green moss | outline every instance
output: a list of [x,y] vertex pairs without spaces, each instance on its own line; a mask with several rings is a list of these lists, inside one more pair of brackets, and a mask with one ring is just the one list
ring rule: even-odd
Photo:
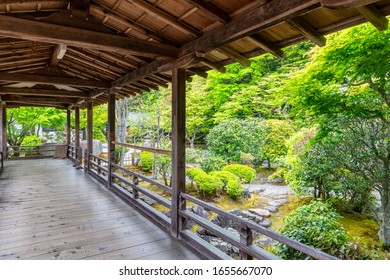
[[364,215],[357,213],[342,213],[342,218],[340,222],[347,230],[350,236],[354,239],[359,243],[366,246],[380,246],[381,244],[379,239],[378,232],[380,228],[378,224],[375,220],[371,219]]

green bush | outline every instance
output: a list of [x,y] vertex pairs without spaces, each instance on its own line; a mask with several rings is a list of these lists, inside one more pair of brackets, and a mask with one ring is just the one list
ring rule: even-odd
[[223,158],[220,156],[212,154],[208,154],[210,155],[205,155],[205,157],[202,161],[201,164],[201,168],[207,172],[210,172],[220,170],[227,164],[227,161]]
[[200,164],[203,162],[203,158],[205,158],[204,153],[205,155],[205,150],[203,149],[193,148],[195,149],[189,148],[187,148],[186,151],[186,162],[189,163]]
[[143,171],[148,171],[152,168],[153,162],[153,154],[150,152],[144,151],[140,153],[140,158],[141,166]]
[[200,173],[195,176],[194,180],[196,183],[198,189],[203,192],[203,195],[210,195],[215,194],[220,190],[222,189],[223,185],[222,181],[216,178],[205,173],[204,174]]
[[232,173],[239,177],[242,182],[247,183],[251,182],[255,177],[256,175],[256,171],[252,168],[251,167],[239,164],[230,164],[232,165],[228,165],[223,168],[222,171],[227,171]]
[[223,185],[223,187],[225,187],[227,186],[229,181],[238,181],[239,177],[230,172],[226,171],[212,171],[214,172],[210,172],[209,175],[215,178],[217,178],[222,181]]
[[[279,231],[282,235],[314,247],[342,259],[356,259],[360,257],[356,245],[352,243],[344,228],[339,222],[340,216],[330,204],[322,202],[318,200],[314,200],[308,205],[302,206],[298,208],[285,219],[283,228]],[[275,247],[275,253],[284,259],[308,259],[307,255],[289,247],[282,243],[278,243]]]
[[244,190],[244,189],[241,183],[240,183],[236,180],[229,180],[227,186],[226,192],[231,198],[236,199],[243,196]]
[[200,174],[206,174],[207,176],[207,173],[201,169],[199,168],[188,168],[186,171],[186,175],[188,176],[191,181],[191,187],[193,187],[193,183],[196,176]]

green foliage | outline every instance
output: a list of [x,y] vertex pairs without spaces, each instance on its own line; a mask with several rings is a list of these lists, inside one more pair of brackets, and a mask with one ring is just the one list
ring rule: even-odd
[[212,153],[206,153],[204,156],[204,157],[201,162],[201,168],[207,172],[210,172],[222,169],[227,163],[227,161],[222,157],[218,155],[216,155]]
[[202,163],[203,159],[205,156],[205,151],[204,149],[192,148],[187,148],[186,151],[186,162],[189,163],[193,163],[197,164]]
[[209,173],[210,176],[217,178],[222,181],[223,185],[223,187],[225,187],[227,186],[229,181],[238,181],[239,177],[230,172],[226,171],[214,171]]
[[221,180],[205,173],[203,173],[199,172],[194,178],[195,183],[196,182],[197,187],[201,192],[202,190],[203,195],[210,195],[215,194],[221,190],[223,186],[223,184]]
[[144,151],[140,153],[140,163],[143,171],[150,171],[151,167],[152,169],[153,161],[153,154],[150,152]]
[[212,153],[220,156],[227,160],[238,162],[241,160],[241,153],[245,153],[253,155],[255,159],[261,159],[261,146],[263,142],[265,128],[258,119],[231,119],[223,121],[219,124],[211,129],[210,132],[206,138],[207,144],[209,149]]
[[256,171],[252,168],[251,167],[239,164],[230,164],[232,165],[228,165],[223,168],[222,171],[226,171],[231,173],[239,177],[242,182],[246,183],[250,183],[256,176]]
[[32,136],[26,136],[21,144],[21,146],[39,146],[43,143],[42,138],[39,137],[35,135],[30,135]]
[[294,132],[294,130],[291,121],[285,120],[280,120],[270,119],[264,121],[266,128],[264,143],[263,142],[262,149],[265,157],[270,161],[281,157],[286,155],[287,152],[286,141]]
[[193,188],[193,183],[195,179],[196,176],[200,174],[203,175],[207,175],[207,173],[201,169],[199,168],[189,168],[186,170],[186,174],[191,181],[191,185]]
[[166,155],[160,154],[156,154],[155,157],[155,166],[157,170],[157,171],[162,177],[164,181],[165,185],[169,185],[168,181],[171,175],[171,157]]
[[228,180],[226,192],[231,198],[236,199],[243,196],[244,190],[244,189],[241,183],[238,182],[238,180]]
[[[309,205],[302,206],[297,209],[286,218],[280,233],[287,237],[294,239],[305,244],[310,245],[327,253],[343,259],[355,259],[360,258],[359,252],[347,235],[345,229],[339,222],[340,216],[331,205],[314,199]],[[276,253],[284,259],[308,259],[306,255],[279,242],[276,246]]]

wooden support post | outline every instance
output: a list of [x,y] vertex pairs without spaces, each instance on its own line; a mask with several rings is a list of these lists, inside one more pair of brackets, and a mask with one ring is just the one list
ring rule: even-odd
[[[133,197],[134,199],[138,199],[139,197],[139,193],[137,189],[133,188]],[[135,176],[133,178],[133,184],[136,186],[138,186],[139,182],[139,178]]]
[[[248,246],[252,245],[253,241],[253,234],[251,229],[246,226],[242,226],[240,232],[240,243],[244,245],[244,246]],[[252,260],[253,258],[253,257],[244,252],[240,250],[240,256],[241,260]]]
[[93,154],[93,104],[90,100],[87,105],[87,152],[84,160],[85,160],[87,168],[86,170],[89,172],[90,171],[90,167],[89,160],[90,159],[89,155],[92,154]]
[[185,220],[179,217],[179,210],[186,210],[186,205],[185,200],[180,198],[180,194],[185,192],[185,121],[186,101],[185,103],[186,95],[186,69],[179,69],[175,68],[172,72],[172,179],[171,184],[172,190],[171,228],[171,233],[174,237],[178,237],[179,233],[184,227]]
[[2,102],[1,97],[0,95],[0,152],[2,152],[2,158],[3,160],[7,159],[7,138],[6,119],[6,106],[5,102]]
[[115,94],[113,90],[112,89],[109,93],[108,104],[108,134],[107,138],[108,144],[108,188],[112,188],[113,179],[112,175],[113,171],[113,167],[112,164],[115,163],[115,143],[114,145],[115,137],[115,123],[116,119],[115,110]]
[[68,108],[67,112],[67,116],[66,131],[66,144],[68,147],[71,143],[71,112]]
[[75,164],[78,169],[81,163],[79,156],[78,150],[80,146],[80,111],[79,107],[76,106],[75,109],[75,148],[76,158],[76,162]]

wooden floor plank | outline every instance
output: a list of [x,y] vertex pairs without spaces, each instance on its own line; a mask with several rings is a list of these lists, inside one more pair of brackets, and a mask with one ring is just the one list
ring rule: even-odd
[[175,259],[199,259],[196,255],[177,240],[127,204],[83,172],[72,167],[72,162],[65,160],[44,159],[34,160],[6,161],[5,168],[0,174],[0,259],[134,259],[138,258]]

